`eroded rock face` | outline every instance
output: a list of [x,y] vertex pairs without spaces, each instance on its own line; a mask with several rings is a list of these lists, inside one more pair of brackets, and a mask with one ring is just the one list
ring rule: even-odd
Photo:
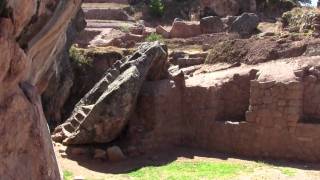
[[56,128],[53,139],[68,144],[106,143],[111,141],[118,137],[127,123],[130,114],[135,105],[141,87],[145,80],[156,80],[166,77],[167,68],[165,68],[167,63],[167,53],[165,47],[156,42],[157,43],[146,44],[142,45],[136,53],[115,63],[106,73],[104,77],[96,84],[90,92],[85,95],[76,106],[70,118],[63,124]]
[[46,116],[49,126],[55,126],[61,123],[63,111],[62,113],[61,110],[64,105],[70,94],[70,91],[73,85],[74,81],[74,74],[70,60],[69,55],[69,50],[77,35],[84,29],[85,25],[84,15],[82,10],[80,10],[75,17],[68,27],[66,44],[63,50],[57,57],[57,59],[52,67],[52,71],[50,72],[52,75],[51,79],[50,79],[48,87],[42,96],[42,101],[44,109],[44,112]]
[[0,48],[1,52],[0,57],[0,135],[1,139],[0,154],[0,175],[1,179],[41,179],[56,180],[60,179],[60,175],[49,134],[48,129],[41,105],[40,95],[46,87],[52,65],[65,42],[66,30],[71,19],[76,14],[79,9],[81,0],[69,1],[54,1],[48,0],[44,1],[28,0],[15,1],[9,0],[6,7],[12,10],[12,14],[4,17],[0,17]]

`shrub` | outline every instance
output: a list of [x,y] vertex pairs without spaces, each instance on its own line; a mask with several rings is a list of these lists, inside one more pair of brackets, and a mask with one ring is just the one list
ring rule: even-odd
[[124,25],[120,27],[120,30],[125,33],[129,33],[130,31],[130,29],[128,25]]
[[151,15],[157,17],[161,17],[164,13],[164,5],[162,1],[163,0],[151,0],[150,3],[149,7]]
[[63,178],[66,180],[72,180],[74,175],[73,174],[72,172],[68,171],[63,171]]
[[81,49],[74,46],[72,46],[69,51],[69,56],[73,62],[74,62],[79,66],[91,66],[91,62],[92,62],[91,58],[87,57],[85,52]]
[[151,33],[150,35],[146,37],[146,41],[151,42],[157,41],[162,42],[164,42],[164,38],[160,35],[156,33]]
[[314,25],[313,19],[317,16],[319,16],[319,12],[317,9],[309,8],[295,8],[290,11],[287,12],[282,15],[282,19],[285,27],[293,29],[297,29],[297,32],[303,32],[314,31],[313,25]]

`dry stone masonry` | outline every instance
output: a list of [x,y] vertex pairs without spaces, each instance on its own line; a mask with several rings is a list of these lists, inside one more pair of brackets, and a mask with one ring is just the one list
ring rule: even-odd
[[253,66],[241,66],[210,73],[195,75],[185,80],[184,88],[179,88],[178,84],[184,84],[175,80],[152,82],[146,84],[141,93],[135,113],[136,114],[129,122],[129,135],[131,142],[128,149],[129,153],[135,154],[139,152],[149,152],[155,149],[165,149],[177,145],[231,153],[251,157],[259,157],[300,160],[316,162],[320,160],[320,155],[318,151],[320,144],[319,100],[315,94],[319,92],[319,56],[309,58],[303,57],[279,60]]

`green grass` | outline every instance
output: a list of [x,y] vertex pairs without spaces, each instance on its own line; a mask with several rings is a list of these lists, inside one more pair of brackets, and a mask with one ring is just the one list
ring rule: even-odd
[[73,176],[74,176],[72,172],[66,170],[62,172],[64,173],[63,174],[64,180],[73,180]]
[[135,179],[149,179],[156,180],[161,179],[172,180],[203,179],[217,179],[215,178],[223,179],[227,179],[235,176],[241,173],[245,172],[249,172],[252,170],[249,167],[241,164],[231,163],[204,162],[203,162],[175,162],[159,167],[145,167],[141,169],[135,171],[128,174],[131,177]]
[[292,177],[296,175],[296,173],[297,173],[295,169],[289,168],[280,167],[279,169],[281,172],[281,173],[290,177]]
[[88,54],[86,54],[84,49],[78,48],[74,46],[72,46],[69,50],[69,55],[72,61],[78,64],[78,66],[91,66],[92,60],[91,58],[86,55]]
[[162,42],[164,42],[164,38],[160,35],[156,33],[151,33],[150,35],[146,37],[146,41],[151,42],[157,41]]

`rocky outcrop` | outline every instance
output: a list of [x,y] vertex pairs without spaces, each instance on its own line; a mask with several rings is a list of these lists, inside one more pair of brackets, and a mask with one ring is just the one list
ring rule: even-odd
[[69,25],[67,33],[67,38],[66,43],[64,49],[57,57],[57,59],[52,67],[53,70],[49,73],[52,73],[52,76],[49,82],[48,87],[42,96],[42,101],[45,115],[48,123],[50,127],[54,127],[62,123],[62,114],[61,110],[66,102],[70,94],[71,87],[73,86],[74,76],[73,69],[69,57],[69,50],[77,35],[84,29],[86,24],[84,20],[84,15],[81,9],[76,16]]
[[[71,87],[70,94],[63,107],[61,107],[61,121],[65,120],[69,117],[75,106],[92,88],[95,84],[99,82],[104,75],[107,69],[109,69],[117,60],[121,60],[125,54],[124,54],[123,50],[112,47],[96,48],[98,47],[85,49],[79,48],[73,46],[70,50],[71,62],[73,73],[74,73],[73,86]],[[64,122],[61,122],[59,125]]]
[[76,106],[70,118],[63,124],[56,128],[53,137],[54,140],[67,144],[107,143],[118,137],[126,125],[131,112],[134,107],[141,87],[145,80],[156,80],[166,77],[167,52],[165,47],[156,42],[157,43],[146,44],[142,45],[136,53],[115,63],[106,73],[104,77],[96,84],[90,92],[85,95]]
[[42,179],[55,180],[60,179],[60,175],[49,134],[40,99],[40,94],[46,89],[51,73],[51,67],[64,46],[66,35],[66,31],[71,18],[75,16],[79,9],[81,0],[69,1],[49,1],[23,0],[18,2],[9,0],[5,8],[10,12],[7,16],[0,16],[0,48],[1,52],[0,57],[0,95],[0,133],[1,137],[0,156],[0,179]]

